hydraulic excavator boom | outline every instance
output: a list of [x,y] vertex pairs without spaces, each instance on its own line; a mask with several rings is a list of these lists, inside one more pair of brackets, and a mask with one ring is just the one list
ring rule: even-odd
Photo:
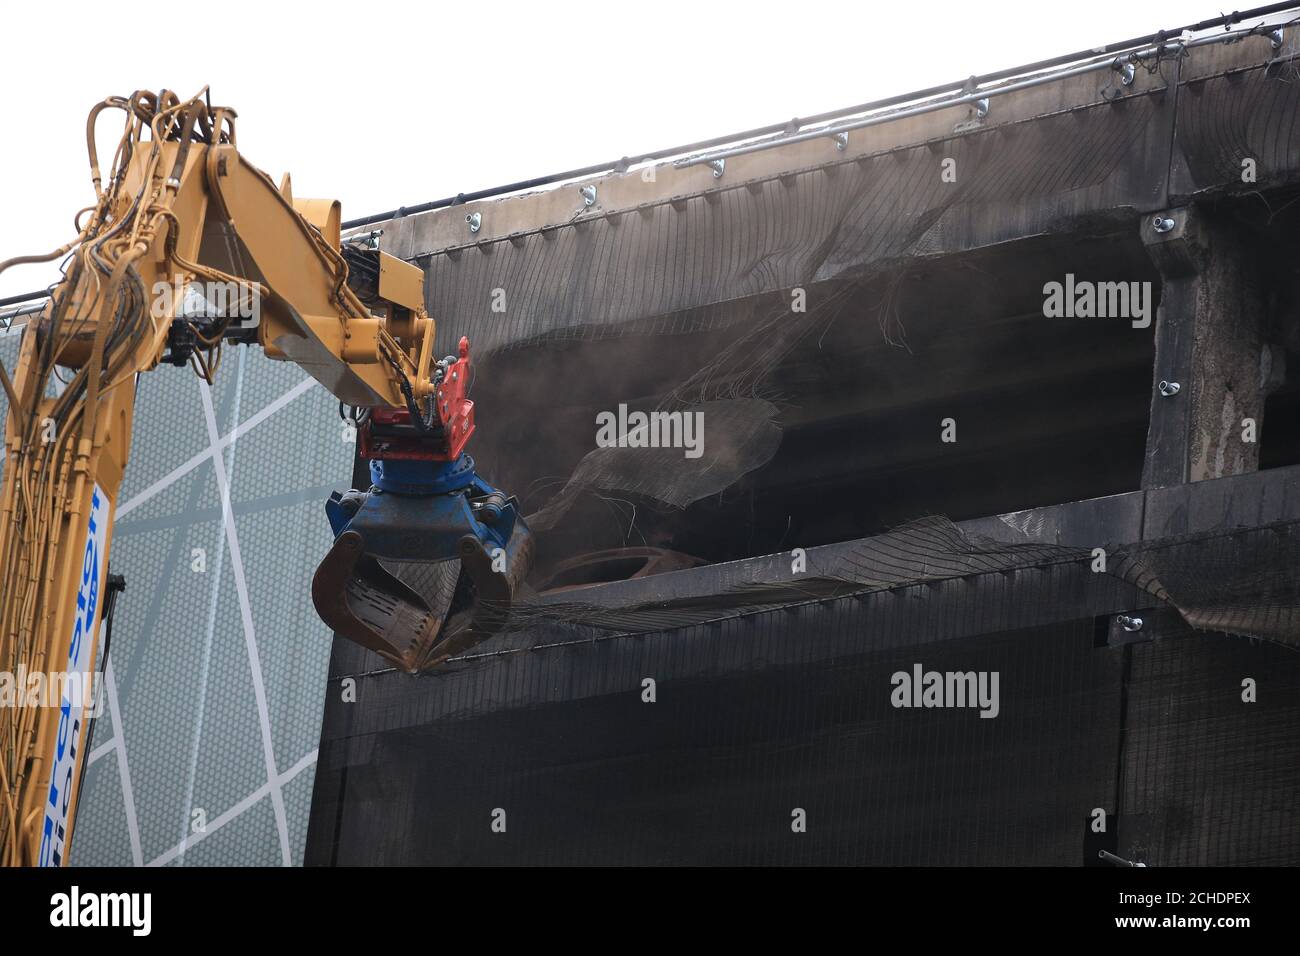
[[[128,460],[137,376],[165,363],[190,366],[210,384],[226,345],[258,343],[270,358],[295,362],[339,399],[341,413],[357,426],[359,452],[371,460],[372,489],[333,496],[326,509],[337,540],[312,586],[324,622],[410,672],[426,668],[498,629],[529,563],[530,539],[513,500],[482,481],[463,447],[476,426],[469,394],[470,346],[462,337],[457,355],[434,357],[435,322],[425,313],[422,270],[378,250],[373,242],[342,243],[338,201],[294,199],[287,175],[278,187],[237,152],[234,110],[210,105],[206,89],[188,100],[167,91],[109,98],[90,111],[87,142],[96,201],[76,217],[77,238],[48,255],[9,260],[0,267],[65,259],[44,311],[23,332],[14,375],[0,365],[0,383],[8,401],[0,510],[0,672],[61,675],[62,693],[45,707],[0,707],[0,863],[60,865],[67,860],[91,706],[115,505]],[[105,182],[95,150],[96,119],[109,108],[125,112],[125,126]]]

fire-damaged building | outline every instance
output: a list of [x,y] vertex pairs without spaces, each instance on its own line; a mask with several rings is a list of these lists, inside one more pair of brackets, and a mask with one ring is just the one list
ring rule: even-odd
[[1300,257],[1300,28],[1285,13],[1259,28],[1227,27],[1157,35],[704,143],[354,222],[347,237],[420,265],[444,355],[467,335],[476,356],[474,459],[516,498],[534,536],[535,559],[502,631],[417,674],[343,639],[333,647],[304,861],[308,864],[843,864],[1142,865],[1300,864]]

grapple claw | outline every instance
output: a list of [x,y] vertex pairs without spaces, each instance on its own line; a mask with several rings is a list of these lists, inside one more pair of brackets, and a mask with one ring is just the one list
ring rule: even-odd
[[471,459],[464,455],[437,472],[437,493],[416,494],[422,486],[412,483],[412,465],[386,472],[381,462],[371,463],[376,483],[371,492],[332,496],[326,507],[337,538],[313,578],[313,600],[320,618],[338,634],[373,651],[411,674],[426,670],[501,631],[508,623],[511,605],[532,563],[532,538],[513,501],[475,476]]

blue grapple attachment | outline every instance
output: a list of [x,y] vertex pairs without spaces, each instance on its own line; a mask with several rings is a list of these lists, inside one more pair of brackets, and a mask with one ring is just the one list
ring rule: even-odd
[[338,634],[374,651],[410,674],[427,670],[502,630],[531,565],[534,542],[514,500],[477,476],[473,460],[463,449],[474,429],[473,408],[464,391],[469,378],[468,343],[462,338],[460,355],[439,362],[435,410],[374,409],[357,416],[359,454],[370,459],[371,489],[332,494],[325,508],[336,540],[314,575],[312,593],[318,615]]

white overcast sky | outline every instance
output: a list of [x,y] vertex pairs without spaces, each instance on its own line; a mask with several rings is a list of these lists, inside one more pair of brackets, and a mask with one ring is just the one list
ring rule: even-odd
[[[70,237],[73,214],[93,199],[84,147],[84,116],[107,95],[164,87],[189,95],[208,83],[214,103],[237,109],[240,150],[276,180],[288,169],[296,195],[342,199],[344,219],[833,109],[1217,16],[1225,5],[1213,0],[1092,0],[1070,3],[1017,0],[892,0],[888,3],[817,0],[570,2],[310,2],[142,3],[122,0],[112,5],[16,0],[0,5],[0,138],[0,258],[52,250]],[[56,275],[50,266],[27,266],[0,275],[0,296],[41,288]],[[100,126],[101,157],[106,164],[120,131],[119,113],[105,113]]]

